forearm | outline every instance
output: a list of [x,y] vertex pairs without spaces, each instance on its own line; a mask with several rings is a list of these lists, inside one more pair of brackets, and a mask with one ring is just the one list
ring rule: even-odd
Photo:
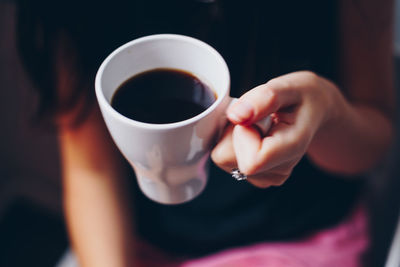
[[102,266],[133,266],[134,243],[133,239],[131,217],[131,211],[126,203],[125,192],[117,192],[122,190],[114,182],[115,177],[103,175],[97,177],[83,171],[73,171],[64,178],[64,204],[69,233],[73,248],[78,256],[80,264],[84,267],[91,266],[101,267]]
[[309,157],[320,167],[332,172],[351,175],[363,173],[374,167],[381,162],[391,143],[393,135],[393,128],[391,120],[380,110],[371,106],[352,104],[345,99],[340,93],[337,93],[334,103],[336,110],[321,129],[316,134],[308,150]]
[[68,228],[73,247],[78,256],[81,266],[86,267],[94,267],[111,266],[115,267],[126,266],[134,266],[132,262],[134,253],[132,228],[132,213],[128,182],[122,157],[117,150],[110,137],[101,118],[99,110],[95,109],[88,119],[78,127],[61,126],[59,136],[61,155],[64,195],[64,205]]
[[382,160],[390,145],[393,135],[393,128],[389,113],[394,109],[393,68],[392,46],[393,42],[393,1],[349,1],[343,0],[339,2],[340,12],[340,23],[339,68],[341,84],[346,88],[349,101],[342,96],[337,88],[332,91],[335,99],[334,104],[337,111],[332,118],[329,126],[323,127],[317,132],[308,150],[308,154],[315,163],[321,167],[330,171],[345,174],[358,174],[366,171],[376,166]]

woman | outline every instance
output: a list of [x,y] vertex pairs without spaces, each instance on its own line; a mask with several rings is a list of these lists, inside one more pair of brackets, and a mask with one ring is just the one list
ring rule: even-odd
[[[275,3],[271,1],[175,1],[120,1],[104,4],[52,3],[21,1],[19,11],[19,38],[20,50],[26,66],[41,93],[40,114],[55,121],[58,127],[63,174],[65,213],[72,244],[82,266],[165,266],[169,263],[192,266],[301,266],[359,266],[359,259],[366,247],[365,214],[355,208],[358,203],[365,173],[379,164],[390,144],[392,133],[391,117],[393,105],[391,30],[391,4],[374,1],[292,1]],[[124,162],[109,136],[93,97],[94,75],[103,58],[118,46],[139,36],[168,32],[184,34],[201,39],[214,46],[225,58],[231,71],[233,95],[241,99],[226,112],[231,123],[212,152],[212,159],[216,166],[212,166],[209,183],[202,195],[185,205],[165,206],[147,200],[139,191],[129,176]],[[274,117],[274,125],[265,138],[248,125],[269,114]],[[229,171],[236,167],[247,176],[248,183],[239,183],[230,177]],[[189,260],[212,254],[217,256],[193,261]],[[354,248],[348,253],[340,253],[348,246]]]

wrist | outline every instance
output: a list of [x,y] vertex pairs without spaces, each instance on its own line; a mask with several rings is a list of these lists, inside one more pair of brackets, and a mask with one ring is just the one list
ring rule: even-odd
[[323,92],[319,101],[321,104],[319,125],[315,131],[306,153],[314,159],[323,152],[325,146],[329,143],[334,142],[335,135],[343,129],[347,127],[346,122],[351,112],[350,110],[350,106],[336,84],[324,78],[320,78],[320,82],[318,90]]
[[351,113],[350,110],[351,107],[341,92],[337,85],[327,79],[321,78],[323,83],[322,88],[325,88],[324,93],[325,91],[324,98],[326,100],[321,102],[324,103],[323,110],[325,110],[324,115],[321,121],[320,126],[315,134],[317,135],[322,132],[331,131],[333,127],[343,127],[340,125],[344,125],[344,119]]

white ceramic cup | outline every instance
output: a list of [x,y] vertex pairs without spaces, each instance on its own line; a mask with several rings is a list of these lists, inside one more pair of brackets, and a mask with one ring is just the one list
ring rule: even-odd
[[[230,79],[228,67],[221,55],[214,48],[203,42],[187,36],[168,34],[160,34],[143,37],[132,41],[118,48],[107,57],[101,65],[97,73],[95,84],[96,96],[104,119],[114,141],[121,152],[132,166],[136,174],[139,186],[144,194],[154,201],[165,204],[177,204],[189,201],[199,195],[206,185],[207,180],[209,155],[219,133],[226,122],[225,111],[233,99],[229,97]],[[180,122],[161,124],[144,123],[127,118],[114,110],[110,104],[113,95],[120,85],[128,79],[137,74],[156,68],[167,68],[183,70],[191,73],[212,88],[217,95],[217,99],[208,109],[196,116]],[[269,127],[270,120],[266,120],[263,124],[264,129]]]

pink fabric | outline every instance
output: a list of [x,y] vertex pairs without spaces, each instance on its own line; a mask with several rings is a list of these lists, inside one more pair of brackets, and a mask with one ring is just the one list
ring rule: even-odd
[[352,216],[334,228],[324,230],[309,237],[295,242],[275,242],[255,244],[251,246],[235,248],[220,252],[203,258],[186,260],[170,259],[165,255],[161,255],[160,252],[147,254],[152,258],[142,261],[143,266],[168,266],[191,267],[336,267],[340,266],[351,267],[361,267],[360,259],[363,253],[367,248],[369,244],[366,217],[364,210],[358,209]]

